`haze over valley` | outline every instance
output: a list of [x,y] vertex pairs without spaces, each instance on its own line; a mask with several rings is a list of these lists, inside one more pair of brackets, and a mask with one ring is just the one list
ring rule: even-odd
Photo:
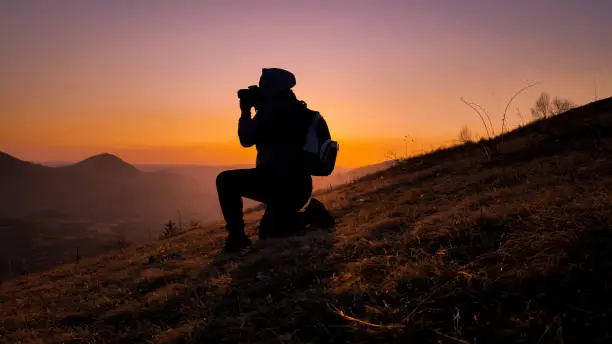
[[[0,201],[0,277],[10,273],[30,272],[75,260],[77,256],[83,257],[152,240],[157,240],[166,223],[171,220],[185,229],[220,220],[221,216],[216,193],[215,180],[218,173],[227,169],[252,167],[248,165],[218,166],[183,165],[132,165],[111,154],[100,154],[76,163],[58,163],[51,166],[24,161],[5,153],[0,153],[0,188],[3,192]],[[325,188],[353,180],[366,173],[379,170],[388,164],[384,163],[359,169],[339,168],[330,177],[315,177],[313,183],[315,188]],[[244,199],[245,208],[257,206],[258,202]]]

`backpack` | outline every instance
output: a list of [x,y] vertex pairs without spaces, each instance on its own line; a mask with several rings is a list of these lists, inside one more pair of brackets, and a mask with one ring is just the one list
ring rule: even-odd
[[306,168],[312,176],[329,176],[333,171],[335,167],[336,159],[339,149],[339,144],[332,139],[326,122],[319,112],[308,109],[311,115],[311,117],[306,136],[305,144],[302,148],[305,154]]

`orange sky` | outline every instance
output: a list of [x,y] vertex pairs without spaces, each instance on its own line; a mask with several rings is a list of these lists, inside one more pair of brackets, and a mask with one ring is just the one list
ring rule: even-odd
[[482,130],[478,118],[459,100],[461,96],[481,104],[493,114],[496,127],[507,98],[524,85],[537,80],[543,83],[522,94],[510,109],[510,127],[518,124],[517,108],[529,119],[529,108],[541,90],[581,103],[612,95],[612,29],[604,15],[612,10],[610,3],[568,4],[545,0],[535,5],[528,1],[516,1],[502,5],[473,0],[458,6],[454,1],[441,1],[433,5],[426,1],[270,2],[266,5],[232,1],[210,4],[203,2],[111,1],[67,1],[56,5],[45,2],[1,2],[0,7],[0,76],[0,150],[27,160],[47,161],[78,160],[100,152],[116,153],[131,163],[186,163],[219,164],[251,163],[255,151],[242,149],[236,140],[237,108],[236,90],[257,82],[262,67],[281,67],[293,71],[297,78],[296,95],[325,116],[334,137],[342,143],[338,165],[356,166],[384,161],[389,150],[405,153],[403,137],[411,134],[409,154],[452,141],[464,123],[477,132]]

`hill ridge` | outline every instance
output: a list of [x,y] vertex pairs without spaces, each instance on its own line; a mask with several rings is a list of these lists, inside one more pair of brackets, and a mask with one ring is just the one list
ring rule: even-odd
[[0,151],[0,166],[5,169],[26,168],[36,168],[40,171],[56,171],[81,170],[84,172],[93,172],[96,170],[103,170],[111,172],[126,173],[131,173],[142,172],[136,167],[120,158],[116,155],[108,153],[102,153],[91,156],[75,163],[57,166],[47,166],[42,164],[26,161],[5,152]]
[[71,165],[56,167],[62,169],[83,169],[91,172],[96,171],[103,171],[121,173],[136,173],[141,172],[138,168],[115,155],[108,153],[102,153],[87,158]]

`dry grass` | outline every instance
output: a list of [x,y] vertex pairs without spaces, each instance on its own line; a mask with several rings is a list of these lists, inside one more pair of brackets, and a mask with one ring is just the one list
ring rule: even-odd
[[[217,255],[225,235],[218,224],[169,239],[61,267],[45,273],[20,277],[3,284],[0,293],[0,341],[8,343],[332,343],[354,342],[473,343],[588,343],[612,341],[609,325],[612,301],[608,301],[612,278],[612,195],[612,100],[605,100],[506,134],[501,147],[496,140],[480,143],[489,147],[492,154],[484,158],[481,145],[469,144],[418,157],[321,196],[339,219],[338,232],[256,242],[248,253],[229,257]],[[254,234],[260,213],[248,213],[249,230]]]

